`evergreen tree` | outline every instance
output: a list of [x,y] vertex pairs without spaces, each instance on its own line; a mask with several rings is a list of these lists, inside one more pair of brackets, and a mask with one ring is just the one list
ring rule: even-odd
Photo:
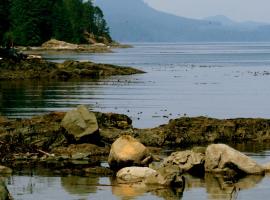
[[9,0],[0,0],[0,47],[1,45],[5,45],[4,42],[4,36],[7,31],[8,31],[9,27]]
[[105,37],[110,41],[111,41],[108,28],[102,12],[99,8],[94,6],[91,0],[86,1],[84,0],[0,0],[0,40],[2,40],[5,34],[9,40],[13,40],[16,45],[30,46],[39,45],[53,37],[57,39],[75,43],[83,43],[88,41],[85,38],[85,33],[89,33],[93,35],[97,38],[100,36]]

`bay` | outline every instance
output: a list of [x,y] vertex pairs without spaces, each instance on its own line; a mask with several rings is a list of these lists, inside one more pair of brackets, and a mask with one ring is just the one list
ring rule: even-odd
[[[77,53],[73,54],[43,54],[45,58],[52,61],[59,62],[69,59],[84,61],[89,60],[96,62],[130,66],[141,69],[148,73],[129,76],[118,76],[94,80],[86,80],[66,82],[50,81],[0,81],[0,114],[10,117],[28,117],[53,111],[66,111],[80,104],[86,105],[92,110],[104,112],[113,112],[126,114],[132,118],[134,126],[139,128],[152,127],[165,123],[170,119],[182,116],[206,116],[220,118],[255,117],[270,118],[270,106],[268,102],[270,97],[270,43],[189,43],[185,44],[157,43],[146,43],[140,44],[136,43],[132,49],[116,49],[114,53],[98,54]],[[235,192],[222,188],[214,178],[202,179],[191,177],[189,185],[184,192],[183,196],[178,196],[171,191],[165,191],[165,196],[148,192],[139,193],[132,190],[127,193],[123,193],[127,188],[112,187],[112,180],[108,177],[80,177],[74,176],[68,177],[54,176],[49,173],[42,173],[35,171],[15,173],[7,182],[8,187],[15,199],[152,199],[176,199],[233,199],[268,199],[270,178],[249,177],[243,181],[247,184],[246,188]],[[270,162],[269,145],[267,145],[258,149],[259,144],[242,147],[238,146],[234,147],[244,152],[260,163]]]

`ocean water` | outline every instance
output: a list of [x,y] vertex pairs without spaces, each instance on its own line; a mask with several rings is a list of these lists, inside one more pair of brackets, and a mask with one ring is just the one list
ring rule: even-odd
[[[132,49],[115,49],[115,53],[97,54],[78,53],[74,54],[44,54],[43,56],[49,60],[59,62],[69,59],[84,61],[89,60],[96,62],[130,66],[144,70],[145,74],[126,76],[117,76],[96,80],[64,82],[52,81],[0,81],[0,114],[10,117],[28,117],[53,111],[65,111],[81,104],[87,105],[92,110],[104,112],[113,112],[126,114],[132,118],[134,126],[139,128],[152,127],[165,123],[170,119],[182,116],[206,116],[220,118],[257,117],[270,118],[270,106],[269,102],[270,96],[270,43],[214,43],[160,44],[146,43],[140,44],[136,43]],[[202,179],[191,177],[187,177],[187,185],[183,195],[171,190],[157,191],[142,191],[126,186],[115,186],[111,177],[79,177],[75,176],[59,177],[34,171],[30,173],[15,173],[7,182],[8,187],[15,199],[153,199],[267,199],[270,194],[269,187],[270,180],[269,176],[264,177],[248,177],[240,181],[237,188],[229,188],[222,186],[223,182],[214,177],[206,177]],[[236,147],[261,163],[270,162],[270,147],[266,146],[258,150],[254,147]]]
[[151,127],[165,123],[170,119],[185,115],[190,116],[206,116],[220,118],[257,117],[270,118],[270,104],[268,103],[270,95],[270,43],[230,43],[174,44],[154,44],[133,44],[135,48],[125,49],[115,49],[115,53],[97,54],[80,53],[76,54],[47,54],[43,56],[52,61],[62,62],[67,59],[82,60],[89,60],[102,63],[110,63],[142,69],[148,73],[129,76],[118,76],[97,80],[66,82],[16,81],[12,82],[0,81],[0,114],[12,117],[26,117],[51,111],[68,110],[80,104],[84,104],[95,110],[105,112],[114,112],[126,114],[132,118],[135,127]]

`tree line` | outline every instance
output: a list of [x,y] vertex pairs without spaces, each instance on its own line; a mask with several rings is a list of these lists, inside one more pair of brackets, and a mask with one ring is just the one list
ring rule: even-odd
[[97,40],[104,38],[109,42],[111,42],[111,38],[109,33],[109,29],[104,18],[102,11],[99,7],[93,5],[92,0],[16,0],[0,0],[0,45],[5,46],[19,45],[26,46],[32,46],[39,45],[52,38],[78,44],[87,42],[87,36]]

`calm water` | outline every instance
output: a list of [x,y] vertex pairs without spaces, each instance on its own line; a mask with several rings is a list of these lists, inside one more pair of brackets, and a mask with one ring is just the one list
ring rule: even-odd
[[[270,118],[270,106],[269,102],[270,96],[270,43],[212,43],[210,44],[134,44],[134,48],[128,49],[117,49],[115,53],[103,54],[71,54],[43,55],[50,60],[60,62],[67,59],[82,60],[91,60],[97,62],[109,63],[140,68],[148,73],[139,75],[115,77],[98,80],[74,82],[42,82],[34,81],[0,82],[0,114],[12,117],[26,117],[51,111],[68,110],[80,104],[85,104],[95,111],[125,113],[133,119],[134,127],[151,127],[165,123],[170,119],[184,115],[193,116],[201,115],[220,118],[251,117],[257,117]],[[58,177],[32,172],[30,174],[16,174],[8,180],[8,186],[15,199],[151,199],[164,199],[164,195],[173,199],[229,199],[233,198],[242,199],[268,199],[270,178],[249,177],[239,182],[241,190],[237,192],[232,192],[232,188],[223,188],[219,181],[212,177],[201,179],[190,178],[183,196],[176,195],[173,191],[154,192],[138,191],[133,188],[119,188],[119,186],[112,186],[114,181],[107,177]],[[258,151],[254,148],[236,147],[247,153],[259,162],[263,163],[270,160],[269,146]]]
[[69,82],[0,82],[0,113],[12,117],[24,117],[56,110],[67,110],[79,104],[85,104],[95,110],[106,112],[115,112],[127,114],[132,118],[136,127],[152,127],[167,122],[169,118],[173,118],[184,115],[193,116],[201,115],[222,118],[247,117],[259,117],[270,118],[270,106],[269,102],[270,92],[270,43],[225,43],[217,44],[136,44],[130,49],[117,49],[116,53],[102,54],[71,54],[45,55],[48,59],[61,62],[66,59],[85,60],[92,60],[96,62],[111,63],[120,65],[137,67],[147,72],[146,74],[108,78],[97,81]]

